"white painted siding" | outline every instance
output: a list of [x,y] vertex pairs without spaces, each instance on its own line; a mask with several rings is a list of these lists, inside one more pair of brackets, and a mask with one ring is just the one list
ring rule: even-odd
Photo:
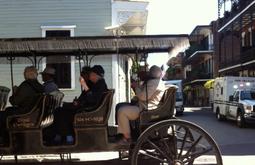
[[84,36],[101,35],[105,34],[104,27],[111,25],[111,0],[0,0],[0,38],[25,37],[41,37],[41,26],[51,26],[58,25],[56,26],[69,25],[76,25],[77,27],[75,31],[76,36]]
[[[117,24],[118,20],[117,16],[119,11],[133,12],[146,10],[147,2],[126,2],[107,0],[0,0],[0,38],[17,38],[38,37],[42,37],[42,26],[53,26],[57,27],[73,25],[74,27],[74,36],[88,36],[113,35],[110,33],[105,31],[105,27]],[[111,56],[100,56],[93,59],[91,66],[95,64],[104,66],[105,72],[105,78],[109,88],[114,88],[115,92],[113,104],[113,110],[115,109],[115,103],[127,101],[127,92],[129,88],[126,84],[127,80],[124,73],[126,57],[122,57],[118,60],[116,55]],[[79,96],[80,92],[80,85],[78,80],[80,75],[78,62],[76,60],[75,65],[75,90],[64,90],[65,96],[63,101],[72,101],[75,96]],[[10,79],[10,71],[8,62],[4,59],[4,63],[0,63],[0,85],[11,86]],[[21,62],[14,65],[14,84],[19,85],[23,80],[23,69],[27,66],[32,64],[27,60],[25,64]],[[110,125],[113,125],[115,112],[113,111],[109,121]],[[40,64],[40,72],[42,69],[42,64]],[[39,78],[41,80],[40,75]]]
[[[111,0],[41,0],[43,1],[35,0],[0,0],[0,38],[42,37],[42,26],[53,26],[57,27],[74,25],[74,32],[75,36],[93,36],[106,35],[104,27],[111,25]],[[112,59],[110,55],[106,57],[98,57],[94,58],[92,65],[99,64],[104,67],[106,74],[106,81],[109,88],[112,88]],[[15,59],[14,72],[14,84],[19,85],[24,80],[23,75],[23,71],[26,66],[31,65],[31,62],[24,59],[17,61]],[[0,65],[0,84],[11,88],[10,71],[8,62],[5,58],[1,58],[2,62]],[[79,75],[79,66],[76,60],[75,67],[75,90],[64,90],[65,96],[63,101],[72,101],[75,96],[79,96],[80,92]],[[42,64],[40,64],[39,71],[42,71]],[[41,75],[37,78],[41,81]]]

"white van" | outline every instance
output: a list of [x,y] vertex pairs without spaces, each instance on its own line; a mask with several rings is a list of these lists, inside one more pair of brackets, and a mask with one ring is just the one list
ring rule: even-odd
[[221,120],[225,118],[233,120],[237,121],[236,122],[239,127],[243,127],[247,123],[255,122],[255,77],[219,77],[221,78],[216,78],[214,84],[214,103],[213,108],[215,113],[218,120]]
[[173,85],[177,86],[178,88],[176,92],[176,102],[175,109],[176,113],[174,114],[178,115],[182,115],[184,111],[183,100],[183,95],[182,84],[182,80],[167,80],[169,81],[165,81],[165,84],[166,86]]

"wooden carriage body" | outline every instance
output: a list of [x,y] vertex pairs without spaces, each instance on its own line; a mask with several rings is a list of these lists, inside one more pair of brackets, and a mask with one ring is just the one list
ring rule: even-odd
[[[45,145],[43,137],[43,130],[53,122],[54,118],[54,110],[61,105],[63,95],[59,94],[53,95],[45,95],[39,98],[34,107],[26,114],[11,116],[7,119],[7,126],[9,133],[9,144],[5,146],[0,146],[0,156],[9,155],[50,154],[56,154],[107,151],[117,151],[128,150],[132,151],[130,157],[132,165],[137,165],[141,161],[143,165],[144,155],[146,159],[150,158],[160,162],[159,164],[185,164],[185,161],[192,165],[196,158],[208,152],[212,152],[211,155],[215,155],[216,164],[222,165],[222,160],[219,148],[211,136],[198,126],[189,122],[174,119],[175,96],[176,88],[171,86],[165,93],[160,103],[156,109],[152,110],[142,110],[140,117],[137,121],[138,125],[135,129],[139,134],[132,145],[120,145],[111,141],[111,136],[109,132],[108,120],[111,112],[112,103],[114,95],[114,90],[109,90],[105,95],[100,106],[92,110],[81,109],[74,117],[73,127],[75,134],[75,140],[73,145]],[[177,46],[181,46],[188,43],[187,35],[153,35],[151,36],[125,36],[83,37],[61,38],[49,38],[43,39],[39,38],[27,39],[4,39],[0,40],[0,56],[7,57],[12,61],[16,57],[26,57],[31,56],[35,59],[34,64],[37,64],[36,57],[55,55],[58,56],[71,54],[75,56],[80,60],[82,54],[90,54],[97,55],[118,53],[118,55],[123,54],[129,56],[130,53],[137,54],[144,54],[156,52],[168,52]],[[201,139],[205,139],[199,147]],[[205,147],[204,142],[210,144]],[[197,136],[192,136],[194,131]],[[10,62],[12,68],[12,62]]]

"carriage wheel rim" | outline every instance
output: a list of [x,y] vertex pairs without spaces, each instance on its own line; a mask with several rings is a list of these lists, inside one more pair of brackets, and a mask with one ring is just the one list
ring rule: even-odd
[[[208,133],[207,133],[200,127],[192,123],[185,121],[177,119],[178,120],[168,120],[157,123],[147,129],[141,135],[138,140],[133,153],[131,163],[132,161],[132,165],[137,165],[139,155],[146,156],[157,160],[158,161],[162,162],[161,164],[185,165],[187,164],[189,165],[194,163],[192,162],[198,158],[194,154],[198,154],[198,157],[202,155],[204,151],[206,155],[207,152],[214,152],[215,154],[215,160],[217,164],[222,164],[222,160],[220,151],[216,143],[211,137]],[[190,153],[186,154],[190,157],[189,158],[182,155],[182,152],[178,157],[178,149],[177,152],[177,156],[175,152],[175,154],[174,159],[171,158],[164,153],[158,148],[154,145],[158,153],[160,156],[152,154],[150,155],[144,151],[142,149],[140,152],[140,147],[142,147],[142,144],[145,144],[146,139],[145,137],[150,134],[153,129],[163,127],[164,124],[175,125],[173,124],[178,124],[182,127],[179,128],[185,128],[184,125],[187,125],[186,124],[193,129],[197,129],[203,133],[204,135],[200,137],[206,139],[211,146],[211,148],[204,148],[204,150],[201,150],[201,154],[197,151],[193,153],[193,155],[189,155]],[[159,159],[162,155],[166,158],[163,159]],[[199,148],[200,147],[196,146],[197,144],[193,145],[197,148]],[[186,139],[182,142],[185,143],[187,142]],[[183,149],[183,145],[180,149],[181,150]],[[197,143],[200,143],[198,139],[195,140],[198,140]],[[150,141],[147,142],[151,143]]]

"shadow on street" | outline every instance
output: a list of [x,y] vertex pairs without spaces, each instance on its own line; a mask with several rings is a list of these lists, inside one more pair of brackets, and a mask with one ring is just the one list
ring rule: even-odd
[[238,155],[240,156],[255,155],[255,125],[250,124],[245,128],[238,128],[235,122],[233,121],[225,120],[227,121],[217,121],[215,115],[211,109],[212,108],[186,108],[183,116],[178,116],[178,118],[190,121],[195,123],[201,127],[209,133],[215,140],[219,146],[222,153],[222,155]]

